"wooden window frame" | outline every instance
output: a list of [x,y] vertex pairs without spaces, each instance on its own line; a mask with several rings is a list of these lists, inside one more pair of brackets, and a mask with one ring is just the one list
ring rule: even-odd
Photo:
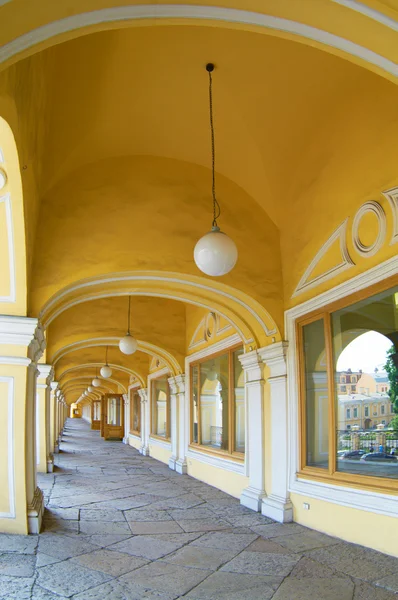
[[140,412],[139,418],[140,430],[134,430],[132,424],[134,420],[134,399],[133,401],[134,394],[139,394],[140,386],[139,386],[129,388],[130,411],[130,420],[129,433],[137,437],[141,437],[141,431],[142,427],[141,418],[141,404],[139,407],[139,414]]
[[[398,494],[398,480],[374,476],[359,475],[337,471],[336,440],[336,400],[334,374],[331,320],[332,313],[383,292],[398,285],[398,275],[394,275],[381,281],[328,304],[295,320],[296,336],[297,371],[299,410],[299,470],[297,474],[298,479],[311,480],[358,488],[363,488],[384,493]],[[307,442],[306,423],[306,412],[304,362],[303,327],[317,320],[323,320],[324,324],[329,404],[328,414],[329,418],[329,451],[328,470],[306,465],[306,446]]]
[[[190,397],[190,425],[189,429],[190,435],[189,448],[193,450],[239,462],[244,462],[245,458],[245,452],[239,452],[235,450],[236,437],[235,432],[236,415],[235,413],[234,374],[233,353],[239,349],[243,349],[242,343],[238,343],[230,347],[205,356],[190,363],[189,367],[190,371],[190,387],[189,391]],[[198,366],[198,380],[200,388],[201,375],[201,364],[223,355],[228,355],[228,450],[212,448],[201,444],[201,422],[200,399],[200,389],[199,389],[197,406],[198,426],[198,442],[193,442],[193,407],[194,403],[193,396],[193,369]]]
[[[151,402],[150,411],[150,438],[151,438],[165,442],[171,442],[171,433],[170,412],[171,408],[170,403],[170,386],[168,380],[170,376],[169,374],[161,374],[150,379],[150,404]],[[157,380],[164,379],[165,377],[167,385],[166,400],[166,437],[159,435],[153,431],[153,415],[154,389],[154,385]]]

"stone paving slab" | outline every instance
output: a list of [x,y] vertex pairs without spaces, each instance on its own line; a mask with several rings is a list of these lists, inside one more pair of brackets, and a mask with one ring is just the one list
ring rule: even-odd
[[212,571],[184,567],[179,565],[171,564],[161,561],[157,561],[125,575],[120,578],[120,581],[139,584],[158,591],[183,595],[195,587],[209,575]]
[[69,419],[53,474],[39,474],[38,480],[44,489],[47,506],[44,517],[44,531],[38,536],[15,536],[0,534],[0,600],[178,600],[329,600],[391,600],[398,597],[398,559],[326,535],[296,524],[279,524],[240,505],[238,500],[187,475],[180,476],[164,465],[119,442],[104,442],[97,431],[91,431],[83,421]]

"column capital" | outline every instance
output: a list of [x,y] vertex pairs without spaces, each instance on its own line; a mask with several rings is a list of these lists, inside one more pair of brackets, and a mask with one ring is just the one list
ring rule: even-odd
[[44,329],[38,319],[28,317],[5,315],[0,315],[0,344],[6,344],[22,346],[27,348],[27,357],[33,362],[37,362],[40,358],[45,350],[46,344],[44,333]]
[[148,388],[140,388],[138,391],[138,393],[141,399],[141,402],[144,403],[147,401],[148,397]]
[[275,377],[286,376],[287,372],[287,367],[286,358],[288,346],[288,341],[281,341],[259,349],[258,353],[262,360],[270,370],[270,376],[271,378]]
[[247,383],[263,380],[263,375],[264,365],[257,351],[253,349],[253,351],[243,354],[238,357],[240,361],[245,372],[246,378]]
[[53,381],[54,375],[54,369],[52,365],[38,363],[40,364],[37,364],[38,373],[38,378],[41,379],[45,379],[47,387],[48,386],[50,386],[52,381]]
[[57,388],[59,384],[57,381],[52,381],[50,384],[51,389],[54,393]]
[[172,394],[184,393],[185,391],[185,374],[179,374],[179,375],[168,378],[168,382],[172,392]]

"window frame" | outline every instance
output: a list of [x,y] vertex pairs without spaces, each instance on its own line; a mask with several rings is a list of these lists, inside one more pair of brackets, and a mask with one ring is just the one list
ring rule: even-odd
[[[235,430],[236,416],[235,412],[234,377],[233,354],[237,349],[245,350],[241,341],[227,348],[213,352],[189,362],[189,439],[188,448],[193,451],[220,457],[241,463],[245,462],[246,452],[238,452],[234,450],[236,441]],[[217,449],[207,446],[201,444],[201,423],[200,400],[200,393],[198,397],[197,413],[198,417],[198,442],[193,442],[193,375],[193,369],[198,366],[198,380],[200,383],[201,364],[224,354],[228,354],[228,413],[229,417],[228,434],[228,451],[221,449]],[[246,425],[244,430],[248,431]],[[245,438],[245,449],[247,442]]]
[[[171,444],[171,409],[170,398],[171,394],[170,385],[168,380],[171,376],[168,368],[165,372],[155,373],[148,379],[150,391],[150,431],[149,438],[155,440]],[[154,384],[157,380],[165,378],[167,382],[166,407],[166,436],[161,436],[153,432],[153,409],[154,395],[153,391],[154,387]]]
[[134,406],[133,397],[136,392],[139,396],[139,390],[141,389],[141,385],[137,384],[139,385],[130,386],[128,391],[129,395],[129,405],[130,409],[129,424],[129,434],[133,435],[137,437],[141,438],[142,434],[141,410],[141,397],[140,400],[139,415],[140,431],[133,429],[132,425],[134,417]]
[[[299,383],[298,391],[299,426],[298,431],[299,451],[298,470],[296,474],[297,479],[307,479],[327,483],[334,483],[338,485],[350,485],[357,487],[389,493],[398,493],[398,480],[393,479],[348,473],[337,471],[336,436],[336,390],[337,386],[334,375],[331,316],[334,312],[376,295],[398,285],[398,275],[394,275],[354,292],[296,318],[294,324],[296,339],[296,376]],[[329,404],[328,414],[329,418],[329,454],[328,469],[306,465],[307,439],[306,435],[305,418],[306,412],[305,391],[303,327],[308,324],[323,319],[324,326]]]

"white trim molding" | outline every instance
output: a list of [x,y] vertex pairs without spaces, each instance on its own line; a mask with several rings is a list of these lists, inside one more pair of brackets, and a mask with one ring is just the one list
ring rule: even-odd
[[6,230],[8,245],[9,278],[9,282],[10,288],[8,296],[0,296],[0,303],[16,303],[16,277],[15,258],[14,235],[11,198],[10,194],[5,195],[0,197],[0,203],[4,203],[5,207],[6,226]]
[[387,191],[383,192],[384,197],[388,200],[393,214],[393,232],[390,244],[391,245],[398,243],[398,186]]
[[34,318],[16,316],[0,315],[0,344],[22,345],[26,347],[30,344],[34,337],[35,331],[39,324],[38,319]]
[[[173,19],[211,21],[222,22],[226,24],[241,24],[261,27],[267,30],[291,34],[307,41],[308,46],[315,42],[327,47],[336,49],[350,56],[363,61],[393,76],[398,78],[398,65],[390,60],[369,49],[337,35],[301,22],[252,11],[211,6],[152,4],[150,5],[131,5],[108,8],[77,14],[43,25],[20,36],[4,45],[0,50],[0,63],[7,61],[16,55],[51,39],[71,31],[75,31],[101,24],[141,20],[154,20]],[[380,22],[381,14],[374,11],[366,15]],[[351,2],[349,8],[353,7]]]
[[[302,276],[291,298],[293,298],[306,291],[332,278],[356,264],[351,259],[347,246],[346,237],[348,218],[346,218],[344,222],[337,228],[323,245],[312,260]],[[311,274],[330,248],[338,240],[341,254],[341,262],[310,280]]]
[[[383,244],[385,240],[387,225],[386,216],[383,208],[377,201],[368,201],[359,208],[354,218],[352,229],[352,240],[355,250],[362,256],[367,258],[376,254]],[[376,218],[378,222],[378,233],[374,242],[367,247],[361,240],[359,234],[359,227],[363,216],[368,213],[373,214]]]
[[14,378],[9,376],[0,376],[0,382],[8,384],[7,405],[7,461],[8,481],[9,503],[9,512],[0,512],[0,518],[15,519],[16,515],[15,486],[14,470],[15,466],[15,455],[14,432]]
[[398,498],[374,491],[363,490],[331,483],[324,483],[306,480],[302,477],[298,479],[297,474],[299,467],[299,417],[298,394],[296,341],[296,320],[315,310],[319,309],[356,291],[362,290],[398,273],[398,255],[347,281],[285,312],[285,329],[289,345],[287,354],[289,411],[288,412],[288,434],[289,470],[288,491],[360,510],[398,517]]

